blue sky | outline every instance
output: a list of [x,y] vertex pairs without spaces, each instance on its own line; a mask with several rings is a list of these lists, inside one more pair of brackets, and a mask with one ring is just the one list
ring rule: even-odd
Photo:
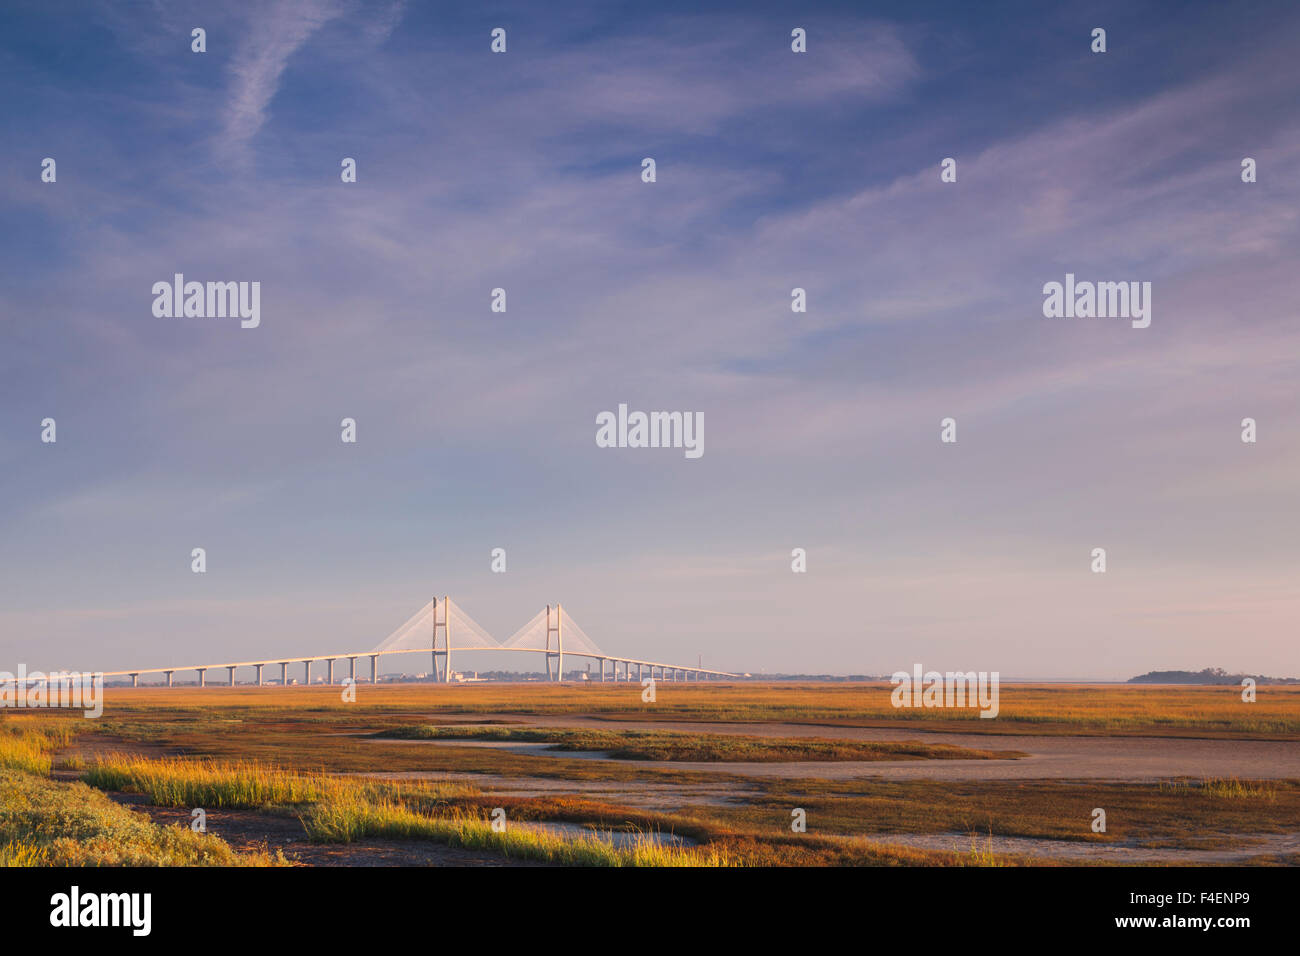
[[[369,648],[435,594],[447,593],[500,638],[557,599],[606,650],[759,671],[879,673],[921,664],[1043,677],[1125,677],[1151,668],[1215,666],[1294,675],[1300,579],[1297,223],[1300,77],[1295,4],[873,4],[800,5],[484,4],[469,7],[301,1],[263,4],[9,5],[0,18],[0,244],[0,651],[1,667],[128,667]],[[1043,318],[1041,287],[1064,276],[1153,282],[1153,324]],[[262,324],[153,317],[151,286],[179,271],[192,279],[261,281]],[[703,412],[706,454],[595,447],[595,415],[618,406]],[[958,443],[940,444],[939,420],[957,418]],[[792,27],[808,29],[808,54],[790,53]],[[1258,444],[1239,441],[1241,418],[1259,421]],[[792,287],[808,289],[809,312],[790,313]],[[489,312],[491,288],[507,288],[508,313]],[[957,158],[958,182],[940,183],[939,160]],[[357,419],[358,443],[339,442],[341,418]],[[509,31],[505,56],[487,49],[495,26]],[[342,157],[358,160],[358,183],[340,183]],[[1108,549],[1108,573],[1090,573],[1092,548]],[[191,548],[207,549],[208,573],[190,573]],[[1259,182],[1240,182],[1243,156],[1259,161]],[[793,547],[808,549],[808,573],[790,573]],[[1108,29],[1108,53],[1088,51],[1095,26]],[[492,548],[507,549],[508,573],[489,572]],[[192,27],[206,28],[208,53],[190,52]],[[45,416],[58,420],[58,443],[39,442]],[[58,182],[39,181],[44,156],[58,160]],[[658,182],[640,182],[642,157],[656,158]]]

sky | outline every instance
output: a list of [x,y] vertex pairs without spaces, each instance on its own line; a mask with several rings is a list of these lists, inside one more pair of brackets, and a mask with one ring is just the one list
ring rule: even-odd
[[[1284,3],[589,4],[347,2],[52,4],[19,0],[0,20],[0,669],[124,669],[370,649],[433,596],[445,594],[499,639],[557,600],[608,653],[759,673],[884,674],[913,667],[998,671],[1006,677],[1118,679],[1172,667],[1297,675],[1300,608],[1300,269],[1300,6]],[[259,281],[262,322],[154,316],[152,286],[178,273],[193,281]],[[596,446],[596,416],[619,407],[702,413],[705,452]],[[1043,316],[1043,285],[1078,279],[1152,283],[1152,322]],[[507,290],[507,311],[490,311],[491,289]],[[806,29],[807,53],[791,52],[793,28]],[[357,182],[341,181],[342,158],[356,159]],[[341,419],[356,420],[356,443],[341,442]],[[506,53],[490,51],[493,28],[506,29]],[[191,52],[192,28],[206,30],[206,53]],[[1093,28],[1106,29],[1107,52],[1091,52]],[[793,288],[806,289],[807,312],[791,312]],[[1256,160],[1257,182],[1242,182],[1242,158]],[[492,549],[506,550],[506,573],[491,571]],[[1257,421],[1257,442],[1240,440],[1245,417]],[[807,572],[792,571],[792,549],[806,549]],[[56,182],[42,182],[43,158],[56,159]]]

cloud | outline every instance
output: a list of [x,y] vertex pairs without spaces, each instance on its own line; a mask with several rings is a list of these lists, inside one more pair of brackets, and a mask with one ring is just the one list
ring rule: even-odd
[[267,110],[279,87],[282,76],[291,59],[317,31],[344,11],[343,5],[329,0],[279,0],[265,15],[253,14],[249,28],[229,65],[231,78],[220,142],[221,147],[236,156],[242,156],[249,144],[266,122]]

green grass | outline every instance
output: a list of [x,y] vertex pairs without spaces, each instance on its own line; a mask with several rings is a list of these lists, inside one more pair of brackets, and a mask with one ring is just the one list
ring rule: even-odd
[[278,865],[284,860],[264,853],[240,854],[215,836],[196,833],[184,828],[158,825],[81,783],[58,783],[16,769],[0,770],[0,866],[211,866]]
[[418,805],[433,806],[454,798],[478,795],[479,790],[464,785],[431,783],[393,784],[281,769],[255,761],[224,762],[175,758],[150,759],[121,755],[101,758],[88,765],[81,778],[86,783],[100,789],[144,794],[159,806],[243,809],[287,808],[299,807],[354,793],[370,799],[385,799],[397,794]]
[[829,761],[871,761],[909,759],[1013,759],[1025,755],[1014,751],[996,751],[917,742],[868,742],[814,738],[774,738],[738,735],[658,731],[462,726],[413,725],[393,727],[371,735],[377,739],[432,740],[479,740],[551,744],[549,749],[566,752],[603,751],[612,759],[635,760],[732,762]]
[[190,761],[167,758],[156,760],[127,757],[109,757],[91,763],[82,774],[83,781],[99,789],[147,794],[155,805],[201,807],[206,809],[247,808],[304,804],[321,799],[330,787],[322,776],[279,771],[257,762],[218,763],[210,761]]

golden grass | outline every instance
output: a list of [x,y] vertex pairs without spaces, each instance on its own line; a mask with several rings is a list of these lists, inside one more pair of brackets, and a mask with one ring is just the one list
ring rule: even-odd
[[458,685],[358,685],[356,704],[343,704],[338,688],[108,688],[105,708],[115,716],[156,713],[161,710],[198,717],[212,708],[224,709],[230,717],[289,715],[329,717],[343,713],[366,713],[372,716],[413,711],[428,714],[591,714],[616,719],[748,722],[780,721],[867,726],[909,726],[977,733],[1135,735],[1300,739],[1300,685],[1260,686],[1256,703],[1245,703],[1234,686],[1066,685],[1001,685],[999,717],[982,720],[975,709],[896,709],[891,705],[888,683],[704,683],[660,683],[655,704],[642,703],[639,684],[554,685],[545,683]]
[[61,721],[53,723],[33,717],[11,718],[0,721],[0,769],[13,769],[44,776],[49,775],[51,768],[51,751],[66,745],[72,738],[72,727],[65,722]]

